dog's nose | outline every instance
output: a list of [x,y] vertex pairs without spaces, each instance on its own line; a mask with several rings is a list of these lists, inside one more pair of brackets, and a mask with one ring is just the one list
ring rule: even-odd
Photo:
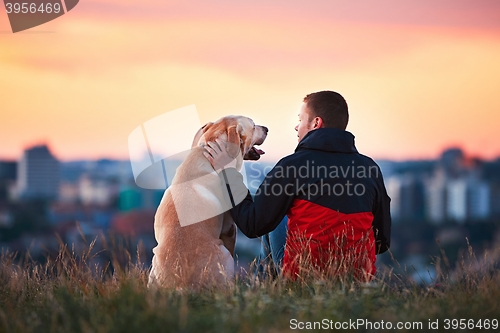
[[261,126],[263,130],[265,133],[266,135],[268,132],[268,128],[264,126]]

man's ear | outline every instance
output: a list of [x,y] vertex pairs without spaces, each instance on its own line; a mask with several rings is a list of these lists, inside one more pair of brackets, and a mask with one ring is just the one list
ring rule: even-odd
[[199,141],[202,136],[213,124],[212,122],[208,122],[208,123],[201,127],[197,132],[193,140],[192,144],[192,148],[198,146]]
[[236,158],[238,155],[240,151],[240,142],[239,125],[234,125],[227,128],[227,149],[228,153],[231,157]]
[[313,129],[322,128],[323,126],[323,121],[321,117],[315,117],[313,120]]

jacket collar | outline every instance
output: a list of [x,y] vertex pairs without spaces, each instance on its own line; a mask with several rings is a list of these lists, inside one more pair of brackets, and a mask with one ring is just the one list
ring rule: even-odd
[[295,151],[296,152],[305,149],[310,149],[330,152],[349,153],[358,153],[354,141],[354,135],[347,131],[333,128],[318,128],[320,129],[313,130],[307,133],[304,138],[300,141]]

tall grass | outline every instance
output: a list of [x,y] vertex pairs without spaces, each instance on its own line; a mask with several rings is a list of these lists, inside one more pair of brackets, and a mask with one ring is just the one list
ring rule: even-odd
[[[15,254],[3,251],[0,260],[0,332],[243,332],[290,332],[292,323],[331,321],[331,325],[362,319],[373,323],[390,322],[395,326],[397,322],[420,323],[426,331],[430,321],[439,320],[439,327],[444,329],[445,319],[500,320],[500,273],[498,265],[498,251],[476,258],[470,246],[464,254],[457,269],[451,269],[444,256],[435,259],[438,276],[428,285],[412,280],[409,273],[395,273],[395,269],[388,269],[378,274],[374,282],[369,284],[318,278],[307,278],[290,281],[278,276],[274,279],[262,279],[251,273],[236,278],[235,287],[224,290],[207,290],[199,292],[184,290],[147,288],[148,269],[140,261],[140,253],[126,254],[124,263],[104,239],[100,239],[102,251],[96,250],[96,239],[80,252],[61,243],[58,255],[42,264],[33,261],[28,256],[19,259]],[[101,256],[111,259],[105,264],[95,264],[95,259]],[[360,326],[357,331],[370,331],[369,326]]]

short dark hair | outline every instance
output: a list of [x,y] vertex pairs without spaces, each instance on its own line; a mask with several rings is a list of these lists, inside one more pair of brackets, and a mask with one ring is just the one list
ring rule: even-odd
[[306,96],[303,101],[307,104],[307,108],[310,112],[309,116],[309,120],[315,117],[320,117],[323,121],[323,126],[327,128],[335,128],[345,130],[349,121],[348,107],[346,101],[339,93],[332,91],[321,91],[319,92],[311,93]]

